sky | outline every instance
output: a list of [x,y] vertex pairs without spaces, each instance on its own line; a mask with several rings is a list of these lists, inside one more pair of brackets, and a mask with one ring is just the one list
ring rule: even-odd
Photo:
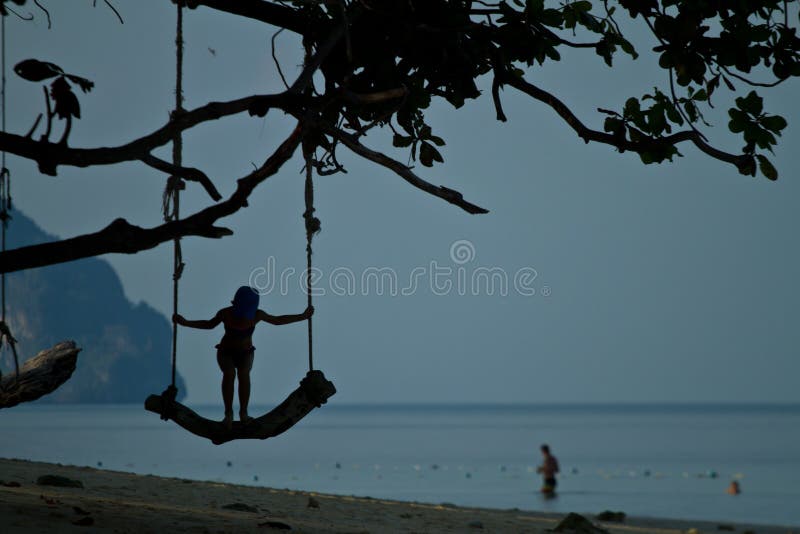
[[[800,164],[793,153],[800,144],[796,81],[765,94],[767,107],[790,121],[772,160],[782,175],[778,182],[738,175],[735,169],[684,145],[673,164],[644,166],[634,154],[619,154],[606,145],[584,144],[550,108],[508,88],[502,93],[508,123],[497,122],[489,93],[459,110],[438,102],[427,113],[435,133],[446,140],[443,166],[415,168],[424,179],[462,191],[466,199],[491,210],[487,215],[472,215],[412,187],[393,174],[343,151],[339,158],[349,173],[316,178],[317,212],[324,228],[315,241],[315,264],[320,270],[314,320],[315,363],[338,387],[335,403],[799,402],[800,254],[797,241]],[[34,21],[7,19],[8,68],[28,57],[52,62],[97,83],[91,94],[79,94],[83,117],[73,125],[71,147],[117,146],[164,125],[174,100],[174,5],[166,0],[114,1],[124,25],[103,4],[47,2],[53,28],[33,5]],[[222,221],[236,233],[221,240],[185,238],[180,310],[187,318],[209,318],[228,303],[237,287],[253,281],[265,290],[260,307],[273,314],[301,313],[307,301],[299,277],[305,266],[302,163],[297,156],[253,193],[249,207]],[[58,177],[40,176],[34,163],[11,156],[15,204],[48,232],[65,238],[100,229],[118,216],[145,227],[159,224],[164,175],[138,162],[83,170],[60,166]],[[201,8],[186,12],[185,107],[282,90],[270,53],[271,27]],[[529,79],[557,95],[591,127],[601,128],[603,118],[595,108],[621,109],[626,98],[665,86],[666,78],[649,58],[646,35],[634,30],[634,43],[644,55],[636,62],[620,57],[611,71],[590,51],[565,51],[563,63],[531,70]],[[294,121],[273,110],[263,119],[242,115],[202,125],[184,136],[184,163],[205,170],[225,197],[235,189],[235,181],[262,162],[292,129]],[[254,336],[253,403],[275,403],[294,389],[307,370],[306,325],[261,326]],[[128,298],[171,315],[171,244],[135,255],[104,255],[119,273]],[[188,403],[218,403],[220,378],[213,351],[222,332],[180,329],[178,367],[187,381]],[[8,131],[26,132],[43,108],[40,86],[8,74]],[[708,135],[714,144],[734,152],[742,143],[727,132],[725,113],[730,95],[722,88]],[[277,55],[288,78],[300,65],[297,40],[286,32],[277,37]],[[183,214],[201,209],[211,201],[197,184],[189,183],[182,200]],[[377,133],[364,142],[405,162],[408,154],[391,148],[388,135]],[[165,347],[164,382],[169,381],[169,347]],[[169,145],[156,153],[168,160]]]

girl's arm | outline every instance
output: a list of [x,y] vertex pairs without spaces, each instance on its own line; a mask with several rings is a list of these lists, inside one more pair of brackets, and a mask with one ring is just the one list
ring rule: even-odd
[[179,325],[192,328],[203,329],[212,329],[219,325],[222,321],[222,309],[211,319],[207,320],[188,320],[179,314],[173,315],[173,322]]
[[314,311],[313,306],[309,306],[303,313],[299,314],[285,315],[277,316],[271,315],[259,309],[256,315],[256,319],[259,321],[263,321],[275,325],[283,325],[308,319],[313,315]]

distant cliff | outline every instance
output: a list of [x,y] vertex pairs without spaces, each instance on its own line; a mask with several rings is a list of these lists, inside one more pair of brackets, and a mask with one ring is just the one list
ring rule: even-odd
[[[170,378],[170,324],[164,316],[145,303],[133,304],[126,299],[120,279],[107,261],[92,258],[7,275],[7,320],[18,342],[20,362],[35,355],[38,351],[64,339],[74,339],[83,350],[78,357],[77,369],[70,380],[39,402],[80,403],[116,403],[143,402],[148,394],[162,392]],[[9,248],[55,240],[55,236],[47,235],[29,218],[15,209],[8,233]],[[4,374],[13,372],[13,360],[6,350],[0,365]],[[176,382],[181,398],[186,392],[182,377],[178,376]]]

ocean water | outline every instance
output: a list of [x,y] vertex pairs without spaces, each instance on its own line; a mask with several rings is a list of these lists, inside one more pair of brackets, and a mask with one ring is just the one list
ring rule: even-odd
[[[0,457],[56,462],[148,474],[380,498],[498,508],[594,514],[607,509],[625,511],[628,515],[800,526],[800,405],[501,405],[327,406],[315,411],[284,435],[264,441],[239,441],[217,446],[190,434],[136,405],[56,405],[38,404],[0,410]],[[534,471],[540,460],[539,444],[549,442],[562,467],[557,498],[545,500],[538,493],[540,478]],[[740,482],[743,494],[733,497],[724,491],[733,478]],[[207,407],[196,410],[209,417],[219,417],[219,407]]]

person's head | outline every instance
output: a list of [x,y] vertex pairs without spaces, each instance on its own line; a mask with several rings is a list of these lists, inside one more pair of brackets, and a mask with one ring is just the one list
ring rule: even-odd
[[234,316],[242,318],[251,319],[255,317],[259,302],[259,295],[257,291],[251,287],[247,286],[242,286],[238,288],[232,301]]
[[540,449],[543,455],[549,455],[550,453],[550,449],[548,445],[546,444],[542,444],[540,447]]

